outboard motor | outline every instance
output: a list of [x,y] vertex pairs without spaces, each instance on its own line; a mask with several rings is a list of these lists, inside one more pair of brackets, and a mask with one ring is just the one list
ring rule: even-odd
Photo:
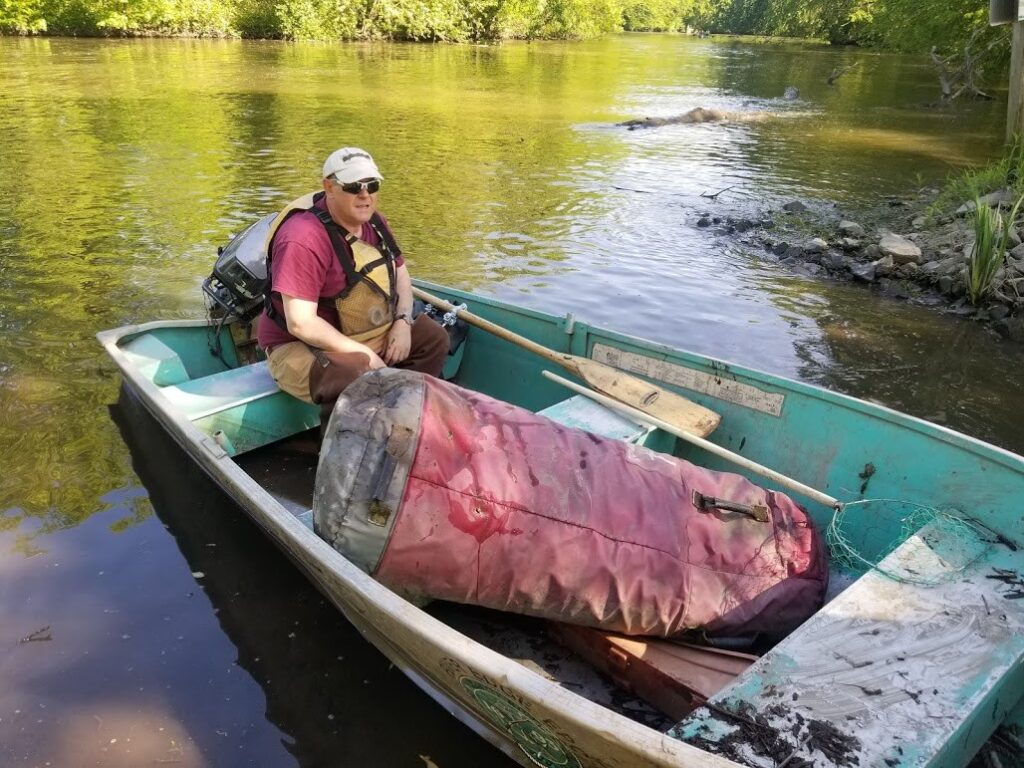
[[278,214],[272,213],[258,220],[232,239],[226,246],[218,248],[218,256],[211,275],[203,283],[203,291],[212,303],[212,308],[226,320],[237,319],[244,322],[253,318],[262,311],[268,280],[266,265],[267,239],[271,226]]

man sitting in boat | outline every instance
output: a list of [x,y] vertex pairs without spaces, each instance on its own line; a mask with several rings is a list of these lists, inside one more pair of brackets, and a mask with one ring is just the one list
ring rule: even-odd
[[268,269],[271,285],[258,327],[258,341],[267,353],[269,370],[282,390],[304,401],[321,405],[322,423],[326,423],[338,395],[350,383],[367,371],[391,365],[439,376],[448,350],[448,337],[443,328],[423,313],[413,320],[413,301],[410,274],[386,219],[376,210],[382,177],[371,155],[359,148],[342,148],[329,155],[323,167],[323,191],[306,195],[287,206],[274,222],[268,242]]

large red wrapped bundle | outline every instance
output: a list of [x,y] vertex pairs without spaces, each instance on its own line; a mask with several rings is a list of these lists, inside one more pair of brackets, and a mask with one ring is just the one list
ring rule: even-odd
[[[384,369],[365,374],[344,392],[333,413],[321,453],[314,500],[315,531],[349,559],[384,584],[413,600],[445,599],[633,634],[670,637],[698,628],[713,636],[785,635],[821,606],[828,577],[823,541],[804,511],[785,495],[760,488],[739,475],[711,471],[644,448],[565,427],[534,413],[418,373]],[[767,509],[767,523],[736,512],[697,509],[693,492]]]

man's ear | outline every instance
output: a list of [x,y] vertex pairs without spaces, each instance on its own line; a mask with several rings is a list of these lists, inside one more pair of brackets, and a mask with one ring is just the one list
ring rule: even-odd
[[322,185],[325,192],[330,192],[330,188],[331,180],[325,176],[322,181]]

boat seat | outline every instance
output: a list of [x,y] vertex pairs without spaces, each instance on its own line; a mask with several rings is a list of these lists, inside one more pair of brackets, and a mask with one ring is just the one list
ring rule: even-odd
[[278,393],[279,389],[265,362],[258,363],[228,370],[215,374],[163,387],[162,392],[176,408],[180,410],[192,421]]
[[198,428],[210,437],[226,453],[233,456],[264,446],[315,427],[319,424],[319,408],[299,400],[280,390],[264,361],[161,388],[162,394]]
[[178,354],[166,344],[151,334],[144,333],[123,344],[121,348],[131,364],[142,375],[159,387],[179,384],[188,380],[189,376]]
[[1024,551],[1007,539],[966,529],[963,524],[939,518],[912,535],[879,565],[886,572],[915,579],[918,583],[890,578],[874,570],[861,577],[712,699],[713,708],[700,708],[669,731],[670,735],[726,756],[758,756],[745,764],[774,766],[779,756],[793,755],[815,766],[845,765],[851,757],[861,765],[894,768],[965,765],[1024,694],[1024,598]]
[[537,412],[562,425],[579,429],[602,437],[634,443],[642,443],[654,428],[639,424],[593,400],[582,395],[576,395]]
[[590,663],[612,680],[614,684],[674,720],[680,719],[727,685],[756,661],[757,657],[749,654],[642,636],[627,636],[594,628],[549,621],[548,626],[549,634],[558,642]]

